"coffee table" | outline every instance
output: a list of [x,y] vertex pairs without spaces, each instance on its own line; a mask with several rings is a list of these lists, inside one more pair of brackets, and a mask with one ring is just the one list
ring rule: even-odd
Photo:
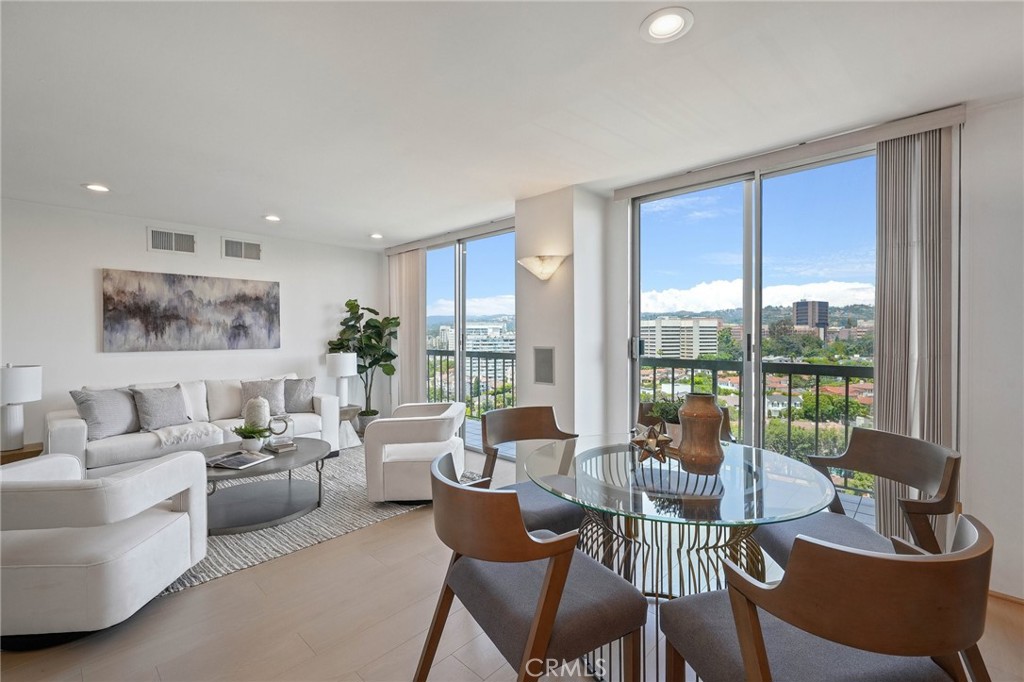
[[[208,493],[208,521],[209,535],[237,534],[275,526],[303,516],[321,505],[323,492],[322,473],[324,462],[330,453],[330,445],[325,440],[299,437],[294,439],[297,450],[273,455],[273,459],[242,470],[207,468],[207,478],[210,489]],[[251,478],[288,471],[288,478],[255,481],[218,488],[218,483],[229,480]],[[319,477],[316,483],[292,478],[292,470],[314,464]],[[207,458],[238,449],[238,442],[207,447],[201,450]]]

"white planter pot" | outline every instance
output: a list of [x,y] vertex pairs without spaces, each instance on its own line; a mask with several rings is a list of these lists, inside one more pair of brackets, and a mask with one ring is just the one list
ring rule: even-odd
[[241,439],[240,448],[250,452],[258,452],[263,447],[264,439],[260,438],[250,438],[246,439]]

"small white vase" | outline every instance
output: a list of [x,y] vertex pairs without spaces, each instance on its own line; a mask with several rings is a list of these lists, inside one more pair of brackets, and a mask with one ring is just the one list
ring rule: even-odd
[[263,447],[264,439],[260,438],[245,438],[247,439],[242,439],[240,445],[241,449],[251,452],[258,452]]

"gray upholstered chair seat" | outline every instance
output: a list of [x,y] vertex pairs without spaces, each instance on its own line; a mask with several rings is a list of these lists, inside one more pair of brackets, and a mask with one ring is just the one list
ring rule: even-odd
[[[584,514],[582,507],[560,498],[531,481],[528,480],[500,488],[504,490],[514,490],[518,496],[525,527],[529,531],[545,529],[560,534],[578,529],[582,522]],[[571,481],[568,477],[559,477]]]
[[[616,640],[637,629],[646,622],[648,603],[640,593],[614,573],[577,550],[574,555],[556,617],[547,655],[549,659],[567,661],[575,659],[608,642]],[[463,557],[455,563],[448,580],[449,586],[513,668],[519,668],[539,599],[548,561],[542,560],[519,563],[494,563]],[[533,534],[538,537],[553,537],[553,533],[542,531]]]
[[[871,653],[828,641],[801,630],[759,609],[758,614],[773,679],[791,682],[828,680],[838,682],[870,680],[876,682],[949,682],[949,676],[928,657],[904,657]],[[727,590],[693,595],[670,601],[660,608],[661,629],[691,667],[695,668],[703,682],[733,682],[746,678],[736,628]],[[837,603],[837,618],[842,618],[842,607]]]
[[802,535],[852,548],[882,553],[895,553],[891,541],[882,536],[864,524],[846,515],[824,511],[799,519],[778,523],[759,526],[753,536],[763,550],[785,570],[795,538]]

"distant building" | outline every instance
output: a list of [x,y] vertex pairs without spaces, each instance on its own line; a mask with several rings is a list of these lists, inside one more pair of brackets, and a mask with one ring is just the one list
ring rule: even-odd
[[722,328],[727,329],[734,342],[741,347],[744,345],[743,325],[722,324]]
[[810,301],[802,300],[792,303],[792,323],[794,327],[811,327],[819,329],[827,329],[829,325],[828,322],[828,302],[824,301]]
[[721,321],[717,318],[691,318],[687,319],[669,318],[660,318],[653,320],[641,320],[640,336],[644,343],[644,355],[690,359],[696,359],[702,354],[716,354],[718,350],[718,332]]
[[[515,352],[515,331],[508,331],[506,323],[467,323],[465,331],[465,351]],[[447,325],[442,325],[439,329],[436,345],[438,350],[454,350],[456,345],[456,336],[454,327]]]

